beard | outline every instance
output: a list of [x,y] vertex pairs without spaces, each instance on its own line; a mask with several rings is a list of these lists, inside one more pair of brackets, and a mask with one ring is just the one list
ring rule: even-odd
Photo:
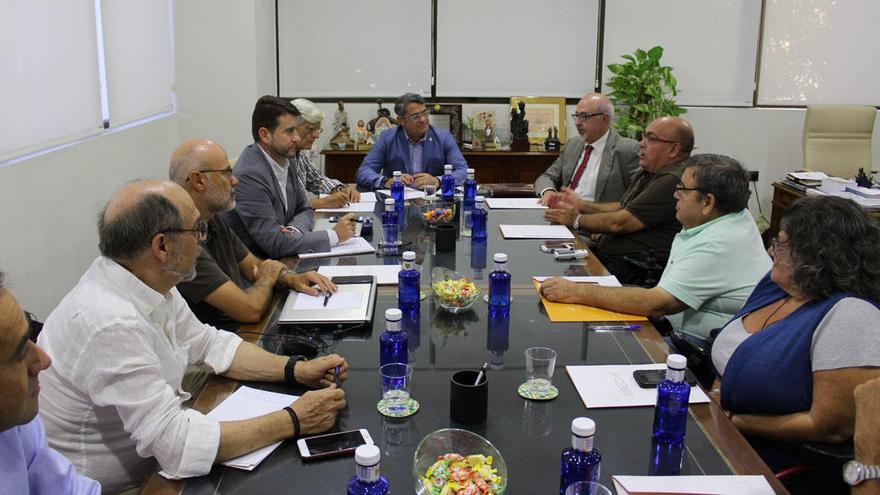
[[208,207],[214,214],[222,212],[231,211],[236,205],[234,189],[228,195],[224,195],[215,189],[213,194],[208,197],[206,202]]
[[183,264],[183,255],[179,250],[175,250],[171,254],[166,264],[165,269],[170,273],[180,280],[180,282],[188,282],[193,280],[196,275],[196,263],[198,256],[198,251],[188,267],[184,266],[182,269],[179,265]]

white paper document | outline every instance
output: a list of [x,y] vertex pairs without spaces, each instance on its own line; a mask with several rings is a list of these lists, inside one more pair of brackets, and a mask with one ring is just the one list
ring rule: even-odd
[[325,265],[318,268],[319,273],[330,278],[337,276],[354,276],[371,275],[375,277],[378,285],[394,285],[398,284],[398,274],[401,268],[400,265]]
[[661,494],[666,493],[672,494],[755,495],[771,495],[775,493],[767,481],[763,476],[712,475],[708,476],[627,476],[613,475],[612,479],[617,495]]
[[349,204],[348,206],[336,208],[321,208],[314,210],[317,212],[338,213],[361,212],[373,212],[375,208],[375,202],[365,202],[354,202]]
[[[656,388],[641,389],[633,377],[633,371],[644,369],[666,369],[666,363],[623,365],[566,366],[567,373],[574,384],[583,402],[587,408],[650,406],[656,405],[657,393]],[[699,386],[693,386],[691,390],[689,404],[709,402],[709,398]]]
[[[404,190],[404,200],[418,199],[426,196],[425,192],[417,189],[406,187]],[[390,197],[391,195],[390,189],[382,189],[376,191]]]
[[486,198],[486,204],[492,209],[547,209],[547,207],[539,204],[537,198]]
[[[363,299],[363,294],[358,292],[343,292],[339,291],[327,297],[323,293],[316,296],[301,293],[297,295],[293,310],[322,310],[345,310],[356,309],[360,306]],[[325,306],[325,298],[327,302]]]
[[324,257],[341,256],[359,254],[370,253],[375,252],[375,248],[368,242],[361,237],[353,237],[332,247],[329,252],[302,253],[297,256],[302,259],[307,259]]
[[575,237],[566,226],[560,225],[524,225],[502,224],[498,226],[500,227],[503,237],[507,239],[574,239]]
[[[614,275],[610,275],[606,276],[566,276],[561,278],[576,283],[583,283],[594,284],[606,287],[621,287],[622,285]],[[554,277],[546,276],[535,276],[534,278],[537,282],[542,283],[546,280]]]
[[[210,412],[206,416],[222,421],[233,421],[249,419],[277,411],[297,400],[298,396],[260,390],[245,386],[241,386],[231,395]],[[224,462],[222,465],[251,471],[282,443],[280,441],[234,459]]]
[[[359,202],[366,203],[372,202],[373,203],[377,202],[376,196],[374,192],[360,192]],[[329,194],[322,193],[318,197],[323,198],[329,196]]]

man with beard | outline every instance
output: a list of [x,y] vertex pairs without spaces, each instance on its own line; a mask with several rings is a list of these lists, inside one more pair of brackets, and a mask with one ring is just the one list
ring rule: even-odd
[[295,157],[300,138],[296,129],[300,123],[299,111],[287,100],[266,94],[257,101],[252,116],[252,134],[254,142],[243,150],[232,173],[240,183],[237,190],[235,209],[222,214],[237,235],[252,252],[262,257],[277,258],[310,252],[327,252],[333,246],[352,237],[357,223],[351,214],[344,215],[331,231],[312,231],[314,223],[307,195],[296,175],[296,166],[290,166],[290,159]]
[[302,274],[295,274],[278,261],[269,259],[261,260],[251,253],[232,231],[227,222],[217,214],[235,208],[235,190],[239,182],[232,172],[226,152],[220,145],[205,139],[193,139],[180,144],[173,153],[170,161],[169,178],[186,190],[208,227],[207,239],[202,241],[196,267],[196,276],[193,280],[181,282],[177,288],[200,321],[234,332],[240,323],[255,323],[262,318],[269,306],[275,288],[285,288],[314,295],[335,290],[335,286],[325,277],[313,271]]
[[[99,216],[100,255],[49,316],[38,339],[39,346],[56,359],[42,375],[43,403],[41,414],[51,446],[70,459],[80,473],[99,481],[105,491],[115,493],[137,485],[159,465],[164,476],[178,478],[206,475],[214,463],[232,459],[272,443],[304,433],[318,433],[333,427],[338,411],[345,406],[345,393],[333,385],[334,367],[347,372],[347,361],[335,354],[308,361],[270,353],[232,334],[198,322],[174,286],[194,277],[199,245],[208,228],[187,192],[171,181],[145,180],[128,184],[115,193]],[[297,383],[322,390],[308,391],[292,404],[269,414],[242,421],[218,421],[181,405],[191,396],[181,388],[184,372],[192,363],[235,380]]]

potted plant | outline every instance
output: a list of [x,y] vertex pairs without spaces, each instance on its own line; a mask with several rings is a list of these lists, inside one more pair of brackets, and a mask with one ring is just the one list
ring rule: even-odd
[[661,65],[660,60],[664,51],[660,45],[647,50],[638,49],[632,54],[623,55],[624,63],[607,65],[613,76],[606,84],[612,91],[608,93],[609,99],[614,103],[618,117],[615,123],[615,128],[621,135],[638,140],[642,139],[645,128],[656,118],[664,116],[679,116],[687,111],[678,106],[673,98],[677,95],[677,79],[672,75],[672,67]]

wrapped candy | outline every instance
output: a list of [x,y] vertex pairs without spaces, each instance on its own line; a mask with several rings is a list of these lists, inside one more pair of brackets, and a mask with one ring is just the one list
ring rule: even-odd
[[492,456],[476,455],[470,455],[466,457],[456,453],[449,453],[438,457],[437,461],[428,469],[422,479],[431,489],[431,495],[496,495],[500,479],[492,465]]

